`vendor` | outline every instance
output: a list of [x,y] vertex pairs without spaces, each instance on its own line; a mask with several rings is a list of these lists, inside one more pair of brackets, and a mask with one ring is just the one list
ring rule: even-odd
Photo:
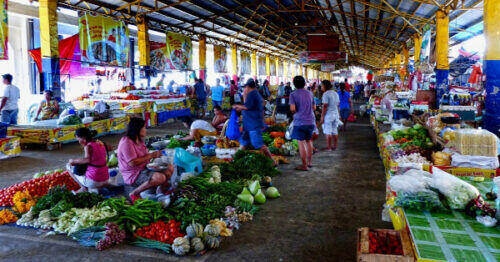
[[110,106],[106,103],[102,101],[98,101],[94,106],[93,110],[94,112],[94,120],[99,120],[106,119],[110,118]]
[[203,136],[217,136],[217,131],[221,131],[227,119],[227,117],[222,111],[221,107],[217,105],[218,106],[214,106],[214,117],[211,123],[204,120],[196,120],[191,123],[190,130],[190,134],[182,139],[189,141],[196,140],[194,141],[200,142]]
[[87,128],[80,128],[75,131],[75,135],[79,143],[84,149],[84,158],[74,159],[69,159],[69,165],[71,168],[70,176],[81,186],[78,192],[84,192],[88,191],[97,193],[99,188],[109,185],[108,181],[109,179],[109,173],[107,165],[107,149],[104,143],[95,139],[94,138],[97,133],[96,131],[92,131]]
[[53,95],[51,90],[47,90],[45,91],[44,92],[44,99],[40,104],[34,121],[53,119],[58,117],[59,115],[59,104],[57,100],[53,99]]
[[144,141],[146,134],[146,122],[140,118],[132,118],[129,123],[126,135],[120,140],[117,151],[119,170],[123,177],[125,184],[132,186],[134,189],[129,195],[132,200],[140,198],[140,193],[150,188],[157,187],[157,193],[161,192],[162,186],[166,186],[174,170],[173,166],[169,165],[167,169],[161,172],[152,171],[146,168],[151,159],[158,158],[162,155],[161,151],[157,151],[149,153]]

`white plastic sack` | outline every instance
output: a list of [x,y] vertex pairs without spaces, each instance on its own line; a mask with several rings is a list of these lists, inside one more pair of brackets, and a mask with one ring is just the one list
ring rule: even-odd
[[452,155],[452,160],[451,165],[455,167],[466,167],[484,169],[496,169],[498,168],[500,164],[499,165],[498,157],[478,156],[462,155],[457,153]]
[[475,187],[460,179],[438,168],[433,168],[433,173],[431,182],[431,186],[436,189],[440,191],[446,198],[451,209],[464,209],[468,202],[473,199],[478,197],[480,193]]
[[413,169],[408,171],[402,175],[394,176],[389,179],[388,183],[391,189],[399,194],[404,193],[415,193],[428,191],[431,183],[431,177],[430,179],[431,174],[425,171],[421,170],[417,170]]

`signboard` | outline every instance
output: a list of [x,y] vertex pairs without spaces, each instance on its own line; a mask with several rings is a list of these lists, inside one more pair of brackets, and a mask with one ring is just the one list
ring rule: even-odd
[[335,64],[321,64],[321,71],[332,72],[330,71],[335,71]]
[[307,49],[309,51],[339,51],[340,43],[338,35],[308,35],[307,38],[308,42]]
[[241,64],[240,69],[241,67],[241,73],[244,74],[251,74],[251,60],[250,55],[248,52],[242,51],[240,53]]
[[124,66],[128,66],[129,56],[129,31],[127,26],[124,22],[115,20],[111,18],[102,16],[94,16],[88,13],[86,13],[79,17],[79,31],[81,54],[82,61],[92,63],[113,65]]
[[214,45],[214,71],[217,73],[226,73],[227,71],[227,66],[226,68],[227,61],[227,57],[226,46]]
[[298,53],[299,64],[300,63],[326,63],[338,61],[344,61],[346,57],[344,52],[334,51],[303,51]]
[[9,34],[8,25],[8,13],[7,15],[8,5],[7,0],[0,0],[0,60],[7,60],[8,58],[8,32]]

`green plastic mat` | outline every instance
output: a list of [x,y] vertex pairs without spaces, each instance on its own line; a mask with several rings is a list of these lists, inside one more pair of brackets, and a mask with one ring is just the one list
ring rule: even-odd
[[[489,228],[479,223],[474,219],[465,215],[465,213],[459,211],[425,212],[410,210],[404,210],[406,221],[415,246],[418,258],[423,259],[439,261],[454,261],[481,262],[500,261],[500,226]],[[459,177],[477,188],[483,196],[488,192],[492,190],[493,184],[492,179],[486,179],[481,182],[477,182],[467,177]],[[487,202],[494,206],[494,202],[488,200]]]
[[408,210],[404,210],[407,224],[417,251],[417,256],[421,259],[425,259],[441,261],[465,261],[469,262],[480,261],[500,261],[500,227],[487,228],[473,219],[458,211],[452,211],[448,213],[426,212],[419,212]]

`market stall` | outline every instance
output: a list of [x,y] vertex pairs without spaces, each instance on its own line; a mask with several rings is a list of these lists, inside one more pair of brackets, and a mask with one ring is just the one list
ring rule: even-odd
[[56,120],[37,121],[37,125],[23,125],[9,126],[7,135],[19,137],[21,145],[36,144],[40,144],[46,146],[48,150],[57,148],[61,144],[68,143],[76,141],[75,132],[79,127],[85,127],[97,131],[98,136],[121,133],[125,131],[129,120],[128,116],[113,118],[95,121],[83,124],[65,125],[58,125]]

